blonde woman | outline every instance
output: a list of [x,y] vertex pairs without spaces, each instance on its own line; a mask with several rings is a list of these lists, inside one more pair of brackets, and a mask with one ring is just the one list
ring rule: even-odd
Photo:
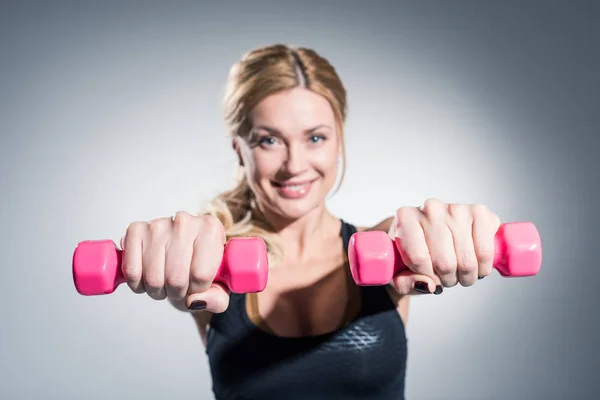
[[[411,294],[440,294],[444,287],[469,286],[492,271],[494,236],[500,225],[498,217],[483,205],[448,204],[428,198],[420,208],[398,205],[389,218],[370,227],[356,227],[331,213],[324,203],[345,163],[344,126],[347,110],[346,91],[333,66],[313,50],[274,44],[248,52],[232,68],[228,79],[224,107],[232,148],[239,160],[240,176],[237,186],[217,196],[199,216],[179,211],[172,217],[130,224],[121,242],[124,251],[123,268],[129,286],[135,293],[146,293],[155,300],[168,299],[176,308],[190,313],[196,323],[208,355],[215,397],[222,400],[245,399],[403,399],[408,345],[405,333]],[[399,251],[410,270],[395,277],[388,286],[360,287],[352,281],[347,262],[347,248],[350,235],[360,230],[382,230],[399,239]],[[227,239],[242,236],[262,237],[267,245],[270,267],[267,286],[261,293],[235,294],[214,281]]]

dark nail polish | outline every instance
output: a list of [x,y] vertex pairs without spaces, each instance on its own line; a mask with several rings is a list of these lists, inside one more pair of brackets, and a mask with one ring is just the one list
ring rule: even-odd
[[188,308],[190,310],[194,310],[194,311],[198,310],[202,310],[206,308],[207,304],[205,301],[199,300],[195,300],[197,301],[193,301]]
[[478,280],[480,280],[486,277],[484,276],[480,276],[482,277],[478,277]]
[[438,295],[442,293],[443,291],[443,287],[441,285],[437,285],[435,291],[434,290],[433,294]]
[[417,281],[416,283],[415,281],[414,288],[416,292],[422,293],[431,294],[428,284],[425,282]]

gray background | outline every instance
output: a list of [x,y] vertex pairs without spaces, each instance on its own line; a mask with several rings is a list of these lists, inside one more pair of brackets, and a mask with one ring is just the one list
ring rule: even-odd
[[203,347],[190,317],[146,296],[135,296],[122,286],[111,296],[81,297],[74,290],[70,268],[73,249],[80,240],[109,238],[118,241],[129,222],[170,215],[177,210],[195,211],[207,198],[228,187],[236,161],[224,136],[220,102],[227,71],[242,53],[257,46],[281,42],[313,47],[335,64],[349,92],[350,112],[347,128],[349,162],[347,182],[329,204],[334,213],[357,225],[375,223],[403,205],[417,205],[430,196],[449,202],[484,202],[506,221],[533,221],[541,232],[544,249],[543,270],[536,278],[504,279],[496,274],[470,288],[455,287],[441,295],[414,299],[408,324],[409,348],[407,399],[494,399],[591,398],[598,389],[600,323],[596,295],[600,267],[597,263],[600,99],[600,7],[594,2],[516,1],[350,1],[274,2],[95,2],[3,2],[0,8],[0,156],[2,283],[0,307],[0,397],[8,399],[139,399],[211,398],[211,381]]

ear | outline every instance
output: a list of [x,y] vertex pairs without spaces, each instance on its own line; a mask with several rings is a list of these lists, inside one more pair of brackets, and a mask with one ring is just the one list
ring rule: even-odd
[[237,136],[232,139],[232,147],[235,152],[236,152],[238,159],[239,165],[242,166],[244,165],[242,155],[241,157],[241,152]]

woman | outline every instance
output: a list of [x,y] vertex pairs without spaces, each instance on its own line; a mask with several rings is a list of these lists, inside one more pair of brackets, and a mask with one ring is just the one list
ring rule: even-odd
[[[420,207],[399,207],[389,218],[371,227],[356,227],[332,214],[324,204],[337,179],[339,164],[345,161],[343,126],[346,116],[346,92],[333,67],[313,50],[273,44],[247,53],[230,71],[225,99],[225,118],[242,173],[238,185],[214,199],[206,211],[196,217],[181,211],[173,217],[131,224],[121,242],[124,251],[123,268],[131,289],[157,300],[168,298],[176,308],[192,313],[209,358],[215,396],[220,399],[403,399],[408,342],[405,333],[410,295],[427,293],[440,294],[444,287],[469,286],[492,271],[494,236],[500,225],[499,218],[484,206],[448,204],[430,198]],[[347,243],[354,231],[383,230],[395,240],[409,271],[394,278],[387,287],[359,287],[352,282],[347,263]],[[266,290],[251,294],[234,294],[214,281],[227,239],[240,236],[257,236],[265,239],[271,263]]]

